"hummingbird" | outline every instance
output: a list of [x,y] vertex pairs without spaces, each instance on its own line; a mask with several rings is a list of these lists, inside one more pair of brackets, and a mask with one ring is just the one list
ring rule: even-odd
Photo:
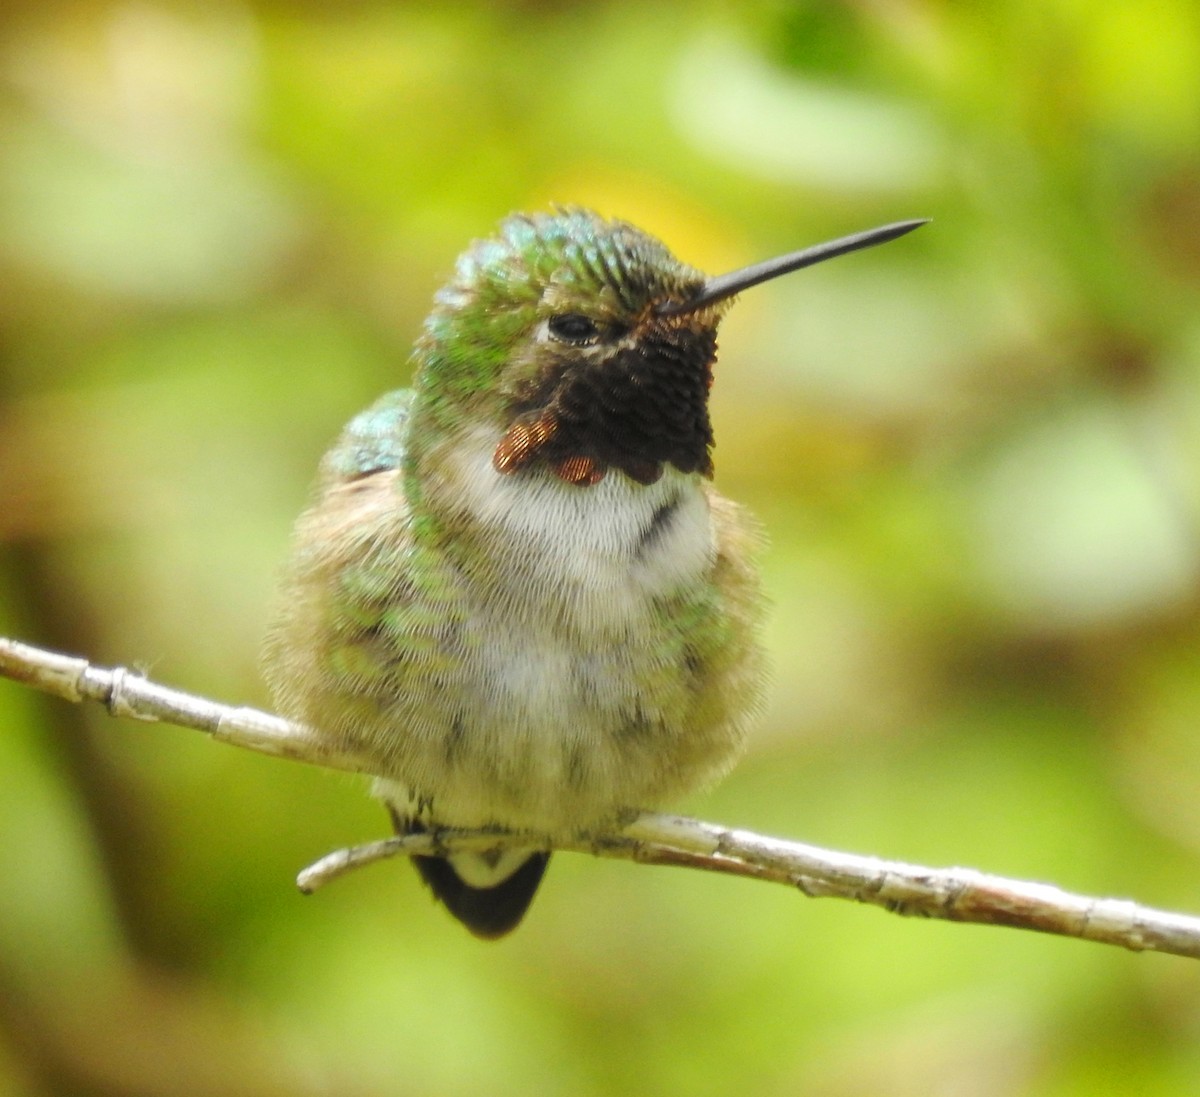
[[[754,521],[714,489],[709,403],[719,323],[737,293],[780,275],[902,236],[924,221],[897,222],[711,278],[674,257],[663,243],[629,223],[571,207],[509,217],[459,258],[413,349],[413,388],[390,393],[352,420],[322,462],[314,503],[300,516],[265,657],[266,675],[280,712],[370,761],[374,788],[400,834],[443,828],[496,828],[553,837],[591,833],[714,782],[734,764],[765,693],[766,669],[759,633],[764,609],[754,557],[761,539]],[[420,875],[450,913],[481,939],[505,936],[524,916],[550,859],[543,849],[508,848],[412,859]]]

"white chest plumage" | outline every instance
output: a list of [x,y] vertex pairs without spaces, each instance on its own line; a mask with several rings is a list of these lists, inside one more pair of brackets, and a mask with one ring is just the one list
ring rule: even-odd
[[547,469],[512,475],[499,474],[490,463],[496,440],[483,435],[476,444],[459,448],[452,459],[453,496],[488,541],[495,572],[488,579],[539,616],[555,602],[580,630],[619,634],[642,622],[652,603],[700,580],[713,565],[715,538],[709,506],[700,478],[668,467],[657,482],[644,486],[615,471],[590,488],[564,482]]
[[669,665],[663,638],[672,629],[663,606],[708,580],[717,550],[709,501],[699,477],[668,469],[655,484],[641,485],[614,471],[590,488],[565,483],[548,471],[505,476],[490,465],[494,440],[481,438],[478,445],[458,446],[445,466],[441,483],[481,547],[477,573],[465,572],[472,589],[464,627],[470,643],[453,690],[454,719],[462,731],[462,752],[429,779],[439,793],[432,808],[439,821],[473,825],[502,817],[507,824],[554,830],[578,814],[594,817],[624,803],[639,775],[622,772],[631,734],[649,739],[661,725],[681,719],[678,701],[647,686],[656,674],[682,679],[684,667]]

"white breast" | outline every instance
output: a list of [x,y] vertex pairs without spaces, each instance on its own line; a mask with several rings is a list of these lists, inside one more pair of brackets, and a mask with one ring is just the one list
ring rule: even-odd
[[680,742],[689,669],[664,662],[665,651],[679,652],[677,624],[662,600],[708,583],[716,554],[714,522],[701,478],[670,469],[653,485],[639,485],[615,470],[590,488],[566,483],[546,469],[503,475],[491,466],[496,436],[482,432],[438,461],[439,476],[427,482],[445,511],[456,515],[472,544],[457,563],[473,590],[464,624],[470,639],[451,687],[442,686],[419,702],[442,716],[437,723],[464,729],[451,762],[437,734],[407,766],[411,782],[432,798],[438,819],[467,826],[493,822],[551,832],[589,824],[625,806],[657,802],[664,771],[681,784],[687,776],[671,762]]
[[482,528],[494,534],[494,558],[502,585],[511,585],[514,595],[543,611],[550,602],[585,619],[589,628],[621,632],[645,613],[651,600],[668,596],[700,580],[711,567],[715,556],[715,536],[707,499],[698,476],[668,468],[655,484],[641,485],[613,470],[599,483],[588,487],[566,483],[548,470],[532,470],[510,475],[498,473],[490,462],[496,439],[484,434],[474,444],[458,449],[452,463],[456,494]]

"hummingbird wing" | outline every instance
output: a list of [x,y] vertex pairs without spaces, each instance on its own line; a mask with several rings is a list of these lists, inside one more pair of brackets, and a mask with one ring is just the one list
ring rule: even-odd
[[[411,574],[409,512],[401,477],[412,392],[405,390],[387,394],[351,421],[323,462],[317,500],[299,520],[292,562],[284,585],[282,614],[268,638],[265,659],[267,677],[280,711],[349,747],[379,758],[382,777],[412,731],[389,715],[399,696],[429,686],[420,668],[446,615],[439,600],[426,601],[431,577]],[[453,858],[413,857],[414,866],[438,900],[476,936],[496,939],[517,926],[534,896],[550,857],[545,852],[512,850],[496,858],[485,854],[457,854]],[[440,818],[427,790],[379,780],[375,792],[386,804],[398,834],[404,834],[454,822]]]
[[334,447],[326,456],[322,464],[325,483],[351,481],[374,473],[398,470],[404,458],[407,425],[413,397],[413,390],[397,390],[384,395],[374,404],[351,420]]

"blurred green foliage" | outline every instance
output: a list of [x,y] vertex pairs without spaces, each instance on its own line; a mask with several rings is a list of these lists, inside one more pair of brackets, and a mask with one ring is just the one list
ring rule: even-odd
[[[888,220],[931,215],[935,224],[902,242],[766,286],[741,302],[725,326],[715,399],[718,484],[765,520],[776,688],[749,757],[719,790],[680,807],[726,822],[858,851],[998,871],[1195,912],[1200,905],[1200,20],[1194,0],[826,3],[182,3],[24,3],[0,15],[0,631],[111,663],[141,663],[169,682],[233,702],[266,703],[255,665],[279,561],[320,452],[357,408],[406,379],[406,349],[454,255],[511,209],[586,203],[655,231],[683,258],[714,271]],[[522,930],[502,945],[480,945],[435,907],[403,865],[376,868],[306,901],[291,889],[293,871],[333,846],[383,834],[385,819],[355,781],[218,748],[191,733],[119,722],[0,683],[0,1089],[3,1094],[760,1094],[1078,1097],[1191,1094],[1200,1082],[1200,970],[1194,963],[1003,931],[916,923],[755,884],[561,856]]]

